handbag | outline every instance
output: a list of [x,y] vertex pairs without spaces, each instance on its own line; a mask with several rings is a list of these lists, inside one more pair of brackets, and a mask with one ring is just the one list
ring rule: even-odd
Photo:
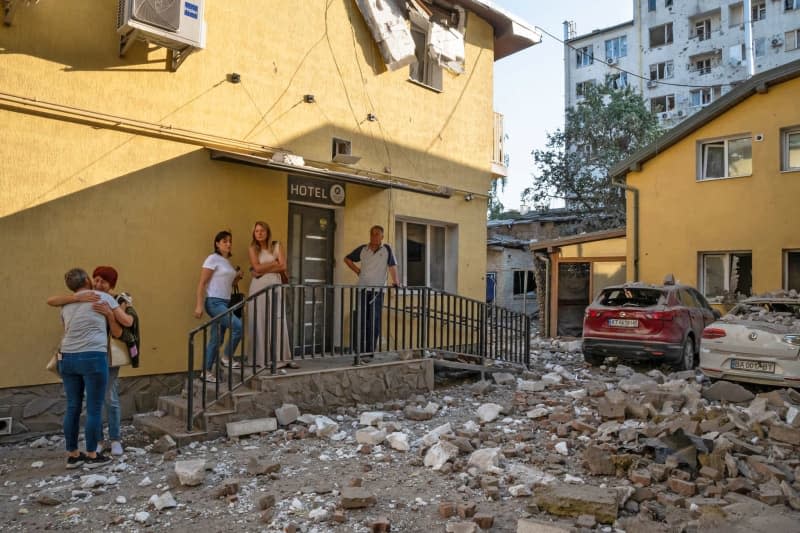
[[[232,308],[244,300],[244,294],[240,292],[238,288],[238,284],[233,285],[233,292],[231,295],[228,308]],[[239,307],[238,309],[234,310],[234,314],[241,319],[243,307]]]
[[109,367],[116,367],[127,366],[131,364],[131,357],[127,346],[123,341],[111,337],[109,345]]

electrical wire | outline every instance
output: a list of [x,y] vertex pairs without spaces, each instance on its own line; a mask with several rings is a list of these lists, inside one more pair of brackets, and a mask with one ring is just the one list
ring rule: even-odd
[[[616,65],[611,65],[603,61],[597,61],[607,68],[626,73],[628,75],[642,80],[647,82],[654,81],[659,85],[687,88],[708,89],[724,86],[734,86],[734,82],[728,82],[709,85],[684,84],[664,81],[660,79],[655,80],[622,68]],[[565,46],[579,53],[580,49],[568,43],[542,28],[536,25],[535,29]],[[593,55],[591,60],[595,61]]]

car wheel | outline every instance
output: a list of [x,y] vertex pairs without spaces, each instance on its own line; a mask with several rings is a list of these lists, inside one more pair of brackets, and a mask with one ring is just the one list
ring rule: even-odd
[[690,370],[694,369],[695,363],[694,343],[691,337],[687,337],[684,343],[682,350],[682,357],[679,366],[680,370]]
[[603,364],[605,357],[600,355],[584,352],[584,361],[593,366],[599,366]]

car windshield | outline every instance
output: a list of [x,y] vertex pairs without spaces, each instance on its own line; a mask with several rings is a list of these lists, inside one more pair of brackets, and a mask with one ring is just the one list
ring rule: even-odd
[[664,291],[653,288],[625,287],[604,290],[600,298],[599,303],[604,306],[613,307],[649,307],[662,304],[667,300]]

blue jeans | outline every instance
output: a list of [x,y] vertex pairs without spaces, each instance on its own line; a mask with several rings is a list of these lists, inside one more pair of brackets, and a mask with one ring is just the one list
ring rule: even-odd
[[359,289],[358,310],[358,326],[360,329],[358,337],[358,353],[371,353],[375,351],[378,342],[381,336],[383,293],[382,289],[378,288],[368,288],[364,289]]
[[[109,440],[114,441],[120,441],[121,414],[119,380],[118,378],[120,367],[109,367],[109,372],[108,381],[105,398],[105,418],[107,419]],[[101,429],[100,440],[103,441],[102,424]]]
[[[241,319],[232,313],[228,314],[211,324],[210,329],[210,335],[206,346],[204,363],[207,370],[211,370],[217,357],[220,345],[224,337],[226,329],[230,329],[230,337],[225,350],[225,355],[230,358],[236,350],[242,336],[242,326]],[[229,300],[219,298],[207,297],[204,303],[206,313],[212,318],[220,315],[228,311]]]
[[70,452],[78,449],[78,436],[84,391],[86,396],[86,415],[85,432],[86,448],[88,452],[94,452],[98,444],[98,438],[101,434],[102,428],[102,408],[105,395],[108,377],[108,357],[107,352],[91,351],[68,354],[64,353],[59,364],[59,370],[64,386],[67,402],[66,410],[64,418],[64,431],[66,450]]

